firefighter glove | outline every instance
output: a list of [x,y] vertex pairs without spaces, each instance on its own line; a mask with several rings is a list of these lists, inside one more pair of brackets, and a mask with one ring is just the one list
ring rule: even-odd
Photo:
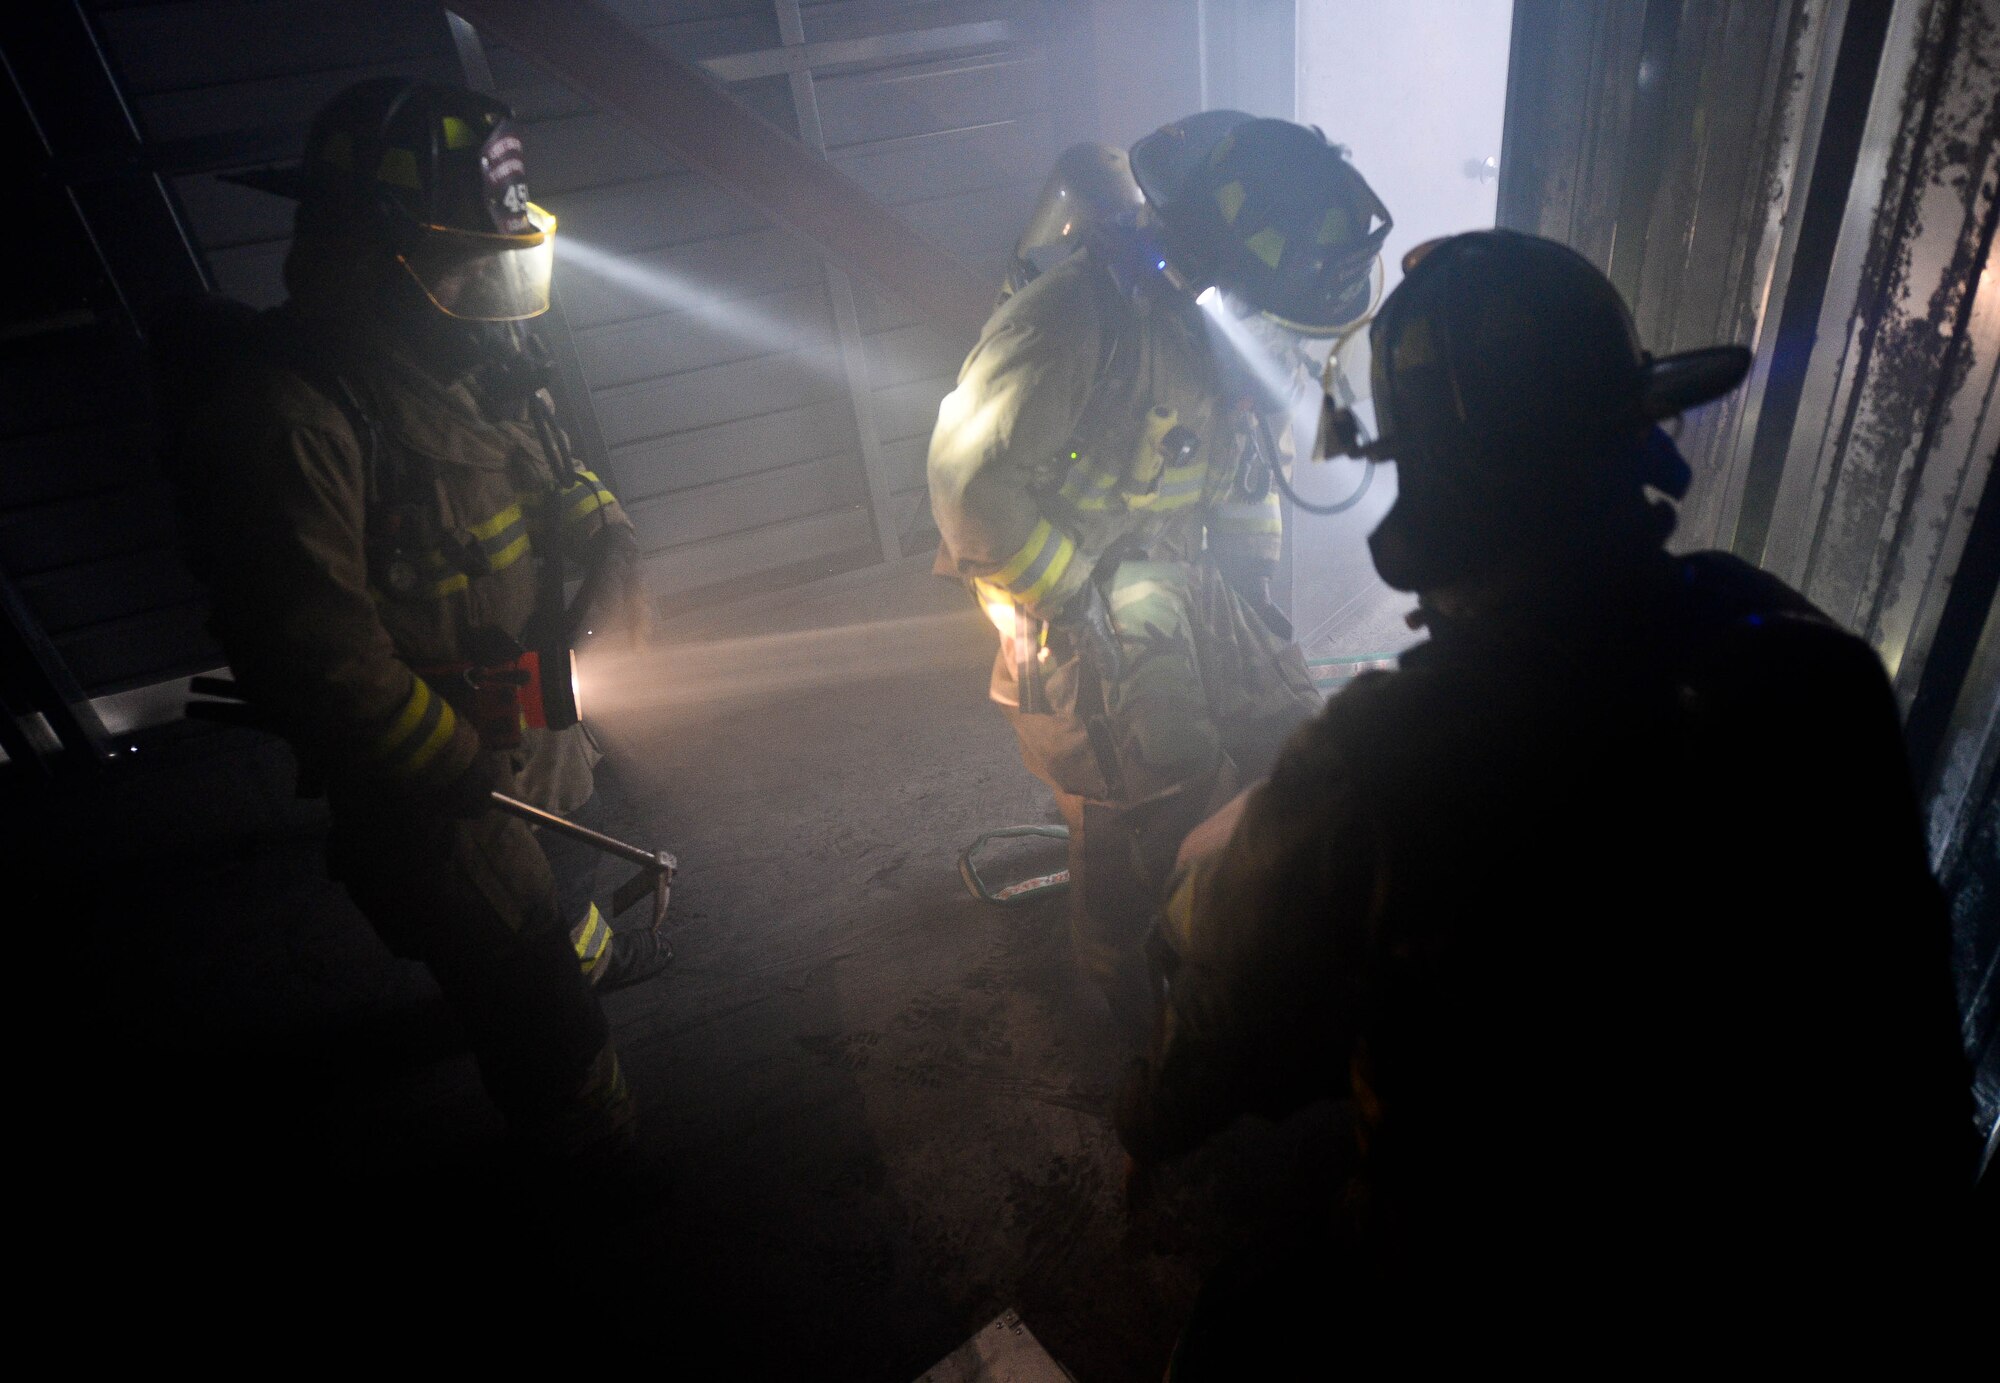
[[481,749],[464,771],[445,792],[444,805],[453,816],[473,819],[492,807],[491,792],[498,791],[511,794],[516,788],[514,762],[509,754],[500,750]]

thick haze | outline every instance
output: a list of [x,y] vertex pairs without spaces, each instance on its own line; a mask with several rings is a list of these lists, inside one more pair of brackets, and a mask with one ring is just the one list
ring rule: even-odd
[[[1298,117],[1350,149],[1353,163],[1388,206],[1395,224],[1383,251],[1387,289],[1401,280],[1400,261],[1405,251],[1431,238],[1494,224],[1498,178],[1477,176],[1482,162],[1500,156],[1513,0],[1300,0],[1298,7]],[[1294,620],[1309,656],[1357,657],[1405,648],[1413,639],[1400,620],[1413,601],[1380,585],[1367,556],[1364,538],[1394,498],[1393,468],[1385,468],[1363,504],[1332,519],[1301,517],[1295,528]],[[1335,463],[1323,476],[1304,466],[1299,488],[1310,498],[1334,499],[1349,490],[1354,463]],[[1366,380],[1365,354],[1349,377]]]

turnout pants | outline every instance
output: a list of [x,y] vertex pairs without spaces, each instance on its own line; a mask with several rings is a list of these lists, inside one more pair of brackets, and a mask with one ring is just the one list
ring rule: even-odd
[[[1125,561],[1099,577],[1121,645],[1123,675],[1104,686],[1075,648],[1054,630],[1044,670],[1050,713],[1008,712],[1028,768],[1055,790],[1070,836],[1072,941],[1080,964],[1105,990],[1120,1016],[1145,1022],[1143,942],[1161,902],[1180,842],[1189,830],[1270,768],[1287,737],[1321,706],[1301,652],[1247,604],[1209,563]],[[1004,655],[997,676],[1012,680]]]
[[467,820],[384,810],[379,803],[336,802],[328,865],[393,952],[427,965],[466,1031],[485,1085],[514,1131],[539,1154],[563,1160],[618,1152],[634,1137],[634,1110],[601,1009],[558,909],[554,879],[540,846],[525,823],[495,811]]

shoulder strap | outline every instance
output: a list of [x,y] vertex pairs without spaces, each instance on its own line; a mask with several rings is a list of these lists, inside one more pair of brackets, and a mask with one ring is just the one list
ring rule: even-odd
[[341,369],[345,349],[330,334],[316,330],[281,308],[259,316],[262,343],[272,359],[297,376],[338,409],[347,422],[362,452],[365,492],[371,509],[387,498],[393,500],[400,487],[400,475],[388,475],[385,487],[387,449],[379,422],[368,409],[350,371]]
[[1090,392],[1073,430],[1073,446],[1087,437],[1105,398],[1117,392],[1111,386],[1136,380],[1139,352],[1130,339],[1134,311],[1110,273],[1097,264],[1088,266],[1103,323],[1097,365],[1090,383]]

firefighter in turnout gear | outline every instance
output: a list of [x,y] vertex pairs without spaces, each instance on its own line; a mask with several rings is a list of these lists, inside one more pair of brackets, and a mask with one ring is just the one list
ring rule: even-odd
[[1484,230],[1423,247],[1371,326],[1378,439],[1363,439],[1351,415],[1327,427],[1353,453],[1397,465],[1398,499],[1369,541],[1382,578],[1414,594],[1426,639],[1392,672],[1364,673],[1289,743],[1268,780],[1189,836],[1164,927],[1173,951],[1159,1040],[1126,1081],[1115,1112],[1121,1138],[1141,1167],[1188,1152],[1247,1112],[1280,1119],[1314,1100],[1352,1098],[1358,1167],[1315,1232],[1249,1254],[1206,1286],[1172,1372],[1187,1380],[1295,1372],[1300,1350],[1338,1348],[1349,1363],[1477,1352],[1482,1368],[1531,1339],[1536,1360],[1632,1339],[1696,1350],[1846,1351],[1881,1324],[1917,1340],[1916,1316],[1953,1285],[1950,1251],[1976,1163],[1943,900],[1931,879],[1891,689],[1875,653],[1778,580],[1725,553],[1665,550],[1692,473],[1658,423],[1737,386],[1751,354],[1728,345],[1652,358],[1610,280],[1569,248],[1531,236]]
[[1027,766],[1054,789],[1070,833],[1073,939],[1079,961],[1130,1024],[1144,1021],[1142,943],[1180,836],[1267,767],[1287,735],[1319,705],[1307,668],[1268,586],[1282,550],[1281,508],[1271,472],[1286,464],[1286,402],[1270,397],[1195,299],[1212,285],[1228,296],[1228,310],[1259,314],[1297,334],[1332,336],[1361,318],[1388,214],[1341,155],[1311,129],[1214,111],[1162,129],[1124,155],[1095,145],[1066,152],[1016,255],[1008,291],[941,406],[927,461],[931,501],[942,536],[937,571],[966,581],[1003,634],[990,690],[1016,730]]
[[158,337],[165,450],[181,484],[194,563],[213,593],[212,625],[249,705],[296,748],[303,780],[320,783],[332,809],[329,867],[394,952],[426,963],[465,1027],[490,1094],[531,1149],[561,1161],[622,1158],[632,1142],[633,1106],[593,987],[633,980],[659,968],[664,946],[648,931],[613,934],[594,902],[560,917],[555,877],[530,827],[490,808],[493,789],[566,814],[590,797],[594,752],[573,711],[562,605],[564,573],[600,564],[627,617],[641,617],[632,526],[607,486],[578,462],[554,420],[536,345],[521,324],[547,309],[554,220],[528,200],[520,145],[505,106],[460,88],[384,79],[347,90],[316,120],[297,182],[297,232],[285,269],[290,301],[269,314],[248,313]]

